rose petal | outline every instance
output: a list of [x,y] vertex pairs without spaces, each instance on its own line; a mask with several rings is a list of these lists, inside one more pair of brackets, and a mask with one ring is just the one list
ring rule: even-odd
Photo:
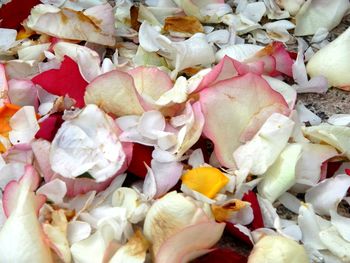
[[61,69],[52,69],[44,72],[36,76],[32,79],[33,83],[40,85],[43,88],[50,93],[60,96],[64,96],[67,95],[72,98],[77,102],[76,107],[83,107],[85,104],[83,98],[85,91],[85,89],[88,83],[83,79],[79,71],[78,65],[69,57],[65,56],[60,68]]

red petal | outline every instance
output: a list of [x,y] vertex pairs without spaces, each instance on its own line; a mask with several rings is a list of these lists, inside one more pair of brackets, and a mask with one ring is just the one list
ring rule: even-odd
[[18,29],[20,26],[22,21],[27,18],[30,13],[31,8],[40,3],[40,0],[13,0],[8,3],[4,5],[0,8],[0,27],[3,28],[7,28]]
[[52,69],[44,72],[34,77],[32,80],[34,83],[39,85],[48,92],[59,96],[63,96],[67,95],[72,98],[76,100],[76,107],[83,107],[85,104],[84,99],[85,89],[88,84],[83,78],[80,73],[78,65],[69,56],[65,56],[60,69]]
[[135,143],[133,146],[133,151],[132,158],[130,164],[128,168],[128,172],[132,173],[139,177],[144,178],[146,178],[145,177],[147,173],[147,169],[145,165],[146,164],[149,166],[151,166],[152,155],[153,147],[146,146],[139,144]]
[[51,142],[53,139],[57,131],[60,127],[63,122],[61,114],[56,113],[51,115],[42,122],[40,124],[40,128],[38,132],[36,133],[35,138],[39,139],[40,138],[44,139]]
[[217,248],[209,253],[192,261],[194,263],[246,263],[248,259],[244,256],[239,254],[233,250],[226,248]]
[[242,199],[244,201],[251,203],[251,208],[252,206],[254,218],[252,222],[249,226],[250,229],[253,230],[264,227],[264,224],[262,215],[258,200],[256,194],[252,191],[247,192],[249,193],[245,193]]
[[350,169],[345,169],[345,173],[350,176]]
[[248,236],[240,231],[235,225],[229,222],[226,222],[226,230],[233,236],[237,238],[237,239],[242,241],[248,245],[252,247],[253,246],[252,242]]
[[327,169],[327,178],[331,178],[340,167],[342,164],[342,162],[328,162]]

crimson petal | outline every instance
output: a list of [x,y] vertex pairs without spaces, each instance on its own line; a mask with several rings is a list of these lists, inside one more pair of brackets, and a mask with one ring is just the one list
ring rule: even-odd
[[39,85],[48,92],[59,96],[63,96],[67,95],[75,100],[76,100],[76,106],[80,108],[85,105],[84,99],[85,89],[88,84],[83,78],[80,73],[79,68],[75,61],[68,56],[64,56],[60,69],[52,69],[44,72],[34,77],[32,80],[34,83]]
[[40,124],[40,128],[38,132],[36,133],[35,138],[37,139],[41,138],[51,142],[63,122],[64,122],[62,118],[62,114],[56,113],[51,115],[42,122]]
[[264,224],[262,215],[258,200],[256,194],[252,191],[247,192],[249,193],[245,193],[242,199],[244,201],[246,201],[250,203],[253,210],[253,212],[254,218],[252,222],[249,226],[250,229],[253,230],[264,227]]
[[0,8],[0,27],[3,28],[19,29],[23,20],[27,18],[30,13],[31,8],[40,3],[40,0],[13,0],[8,3],[4,5]]

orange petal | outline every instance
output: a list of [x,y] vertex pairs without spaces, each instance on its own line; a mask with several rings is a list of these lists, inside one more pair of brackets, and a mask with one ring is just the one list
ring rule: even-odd
[[200,167],[187,171],[182,177],[182,182],[189,188],[203,194],[212,199],[228,182],[228,178],[218,169],[213,167]]
[[204,30],[202,25],[198,19],[192,16],[174,16],[172,17],[167,17],[165,20],[164,30],[167,31],[180,32],[193,34],[201,32],[205,31]]
[[8,137],[8,134],[11,130],[11,126],[10,128],[9,122],[10,118],[22,107],[12,104],[5,104],[4,106],[0,108],[0,135],[7,137]]

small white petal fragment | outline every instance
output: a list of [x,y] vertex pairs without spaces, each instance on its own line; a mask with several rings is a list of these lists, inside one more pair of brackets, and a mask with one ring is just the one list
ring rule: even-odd
[[62,204],[67,191],[67,188],[65,183],[59,179],[55,179],[51,181],[46,183],[37,190],[37,193],[45,195],[48,199],[56,204]]

